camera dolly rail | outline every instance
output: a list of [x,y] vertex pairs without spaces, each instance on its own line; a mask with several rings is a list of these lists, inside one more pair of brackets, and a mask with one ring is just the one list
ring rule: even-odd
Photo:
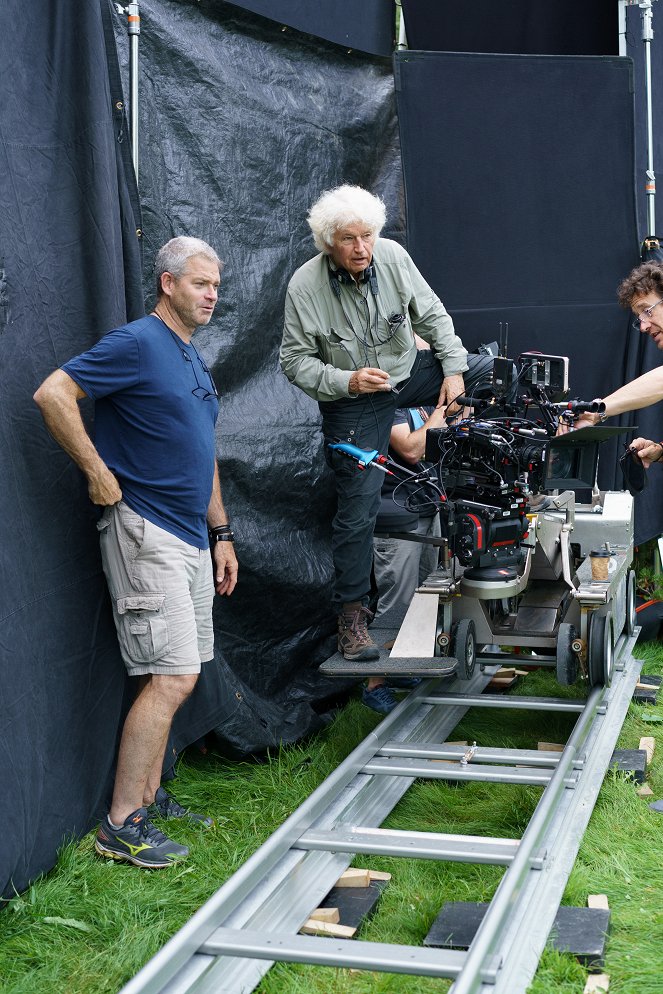
[[[639,629],[621,636],[615,649],[614,677],[610,686],[594,685],[584,701],[482,694],[498,667],[487,665],[469,680],[426,680],[409,694],[123,989],[121,994],[241,994],[254,990],[274,962],[286,961],[453,979],[452,994],[524,994],[538,964],[639,675],[639,662],[631,655]],[[305,936],[297,933],[354,858],[359,853],[504,865],[507,869],[468,951]],[[380,829],[381,824],[416,778],[476,779],[541,785],[544,789],[521,840]],[[579,716],[562,753],[446,745],[445,740],[470,707],[567,710]],[[457,767],[439,765],[439,759],[460,760]]]

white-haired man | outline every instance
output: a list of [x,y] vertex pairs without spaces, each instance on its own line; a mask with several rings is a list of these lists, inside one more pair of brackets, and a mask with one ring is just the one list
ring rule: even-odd
[[[105,508],[98,524],[103,565],[111,597],[120,650],[130,676],[138,678],[137,695],[123,726],[111,807],[98,829],[95,847],[104,856],[152,868],[166,867],[188,855],[187,847],[175,843],[153,825],[151,818],[188,818],[209,826],[213,820],[184,809],[160,785],[164,754],[173,716],[195,687],[202,663],[213,659],[212,599],[215,593],[231,595],[238,575],[232,535],[222,500],[215,451],[215,425],[218,414],[218,395],[210,372],[191,340],[197,327],[209,323],[217,300],[221,263],[211,246],[198,239],[181,237],[170,240],[156,255],[157,299],[153,313],[107,333],[92,349],[70,360],[46,379],[34,395],[50,433],[86,475],[91,502]],[[87,435],[77,403],[86,396],[95,401],[95,442]],[[214,567],[208,549],[212,543]]]
[[[313,205],[307,218],[319,254],[299,268],[290,281],[286,295],[284,332],[280,353],[281,366],[287,378],[319,403],[325,441],[346,440],[362,448],[386,451],[396,407],[431,405],[445,408],[465,391],[464,373],[469,388],[490,376],[492,361],[489,357],[468,356],[441,301],[422,277],[407,252],[397,243],[379,237],[386,218],[383,201],[359,187],[345,185],[324,193]],[[336,478],[337,509],[332,528],[332,549],[335,571],[333,602],[338,618],[338,648],[348,660],[375,660],[379,653],[367,630],[374,522],[379,508],[382,473],[369,470],[362,472],[353,462],[326,447],[326,458]],[[416,350],[415,332],[431,345],[431,350]]]

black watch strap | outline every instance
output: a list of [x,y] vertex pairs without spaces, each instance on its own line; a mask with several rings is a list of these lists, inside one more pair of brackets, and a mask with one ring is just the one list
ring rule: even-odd
[[234,542],[234,534],[229,524],[222,525],[207,529],[209,538],[211,544],[221,541],[227,541]]

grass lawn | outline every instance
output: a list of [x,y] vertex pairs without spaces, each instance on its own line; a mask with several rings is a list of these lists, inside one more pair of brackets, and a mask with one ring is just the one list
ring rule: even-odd
[[[263,763],[232,763],[215,756],[185,755],[173,791],[181,802],[217,818],[214,830],[172,823],[171,835],[191,846],[192,854],[183,866],[159,873],[100,859],[93,851],[94,834],[63,848],[56,868],[0,911],[0,991],[4,994],[115,994],[378,723],[378,717],[353,699],[325,731],[307,744],[287,747]],[[562,903],[585,906],[588,893],[607,893],[612,913],[605,971],[610,974],[610,994],[662,994],[663,978],[663,815],[652,812],[628,778],[611,771],[606,777]],[[448,900],[489,901],[504,870],[496,867],[360,856],[356,864],[393,873],[374,918],[362,927],[361,939],[420,944],[442,905]],[[514,837],[522,834],[540,793],[538,788],[474,783],[457,785],[417,781],[386,822],[387,827]],[[438,994],[450,985],[442,980],[277,964],[259,987],[261,994]],[[476,740],[480,745],[536,748],[537,740],[564,741],[572,726],[574,716],[474,710],[454,732],[452,738]],[[656,799],[663,797],[663,702],[655,707],[631,704],[618,746],[637,749],[641,736],[653,736],[658,742],[648,779]],[[570,956],[545,951],[530,994],[580,994],[587,971]],[[562,694],[549,672],[542,671],[521,679],[518,693],[534,695]],[[635,648],[646,673],[663,673],[663,645],[651,643]],[[579,686],[569,689],[569,696],[579,697]],[[660,724],[645,719],[658,716]]]

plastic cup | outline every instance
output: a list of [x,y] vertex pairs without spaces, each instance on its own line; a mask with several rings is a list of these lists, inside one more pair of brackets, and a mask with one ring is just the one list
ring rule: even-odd
[[606,550],[593,550],[589,552],[590,558],[592,577],[593,581],[608,582],[608,577],[611,553]]

